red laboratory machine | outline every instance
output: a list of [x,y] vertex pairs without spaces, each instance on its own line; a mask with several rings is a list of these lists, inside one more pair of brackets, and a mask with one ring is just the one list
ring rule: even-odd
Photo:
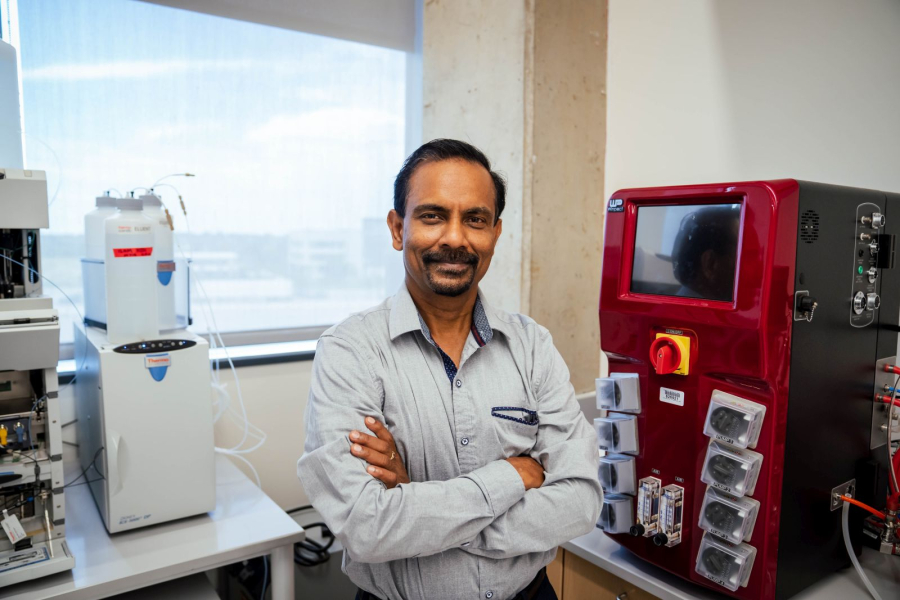
[[[886,511],[876,536],[881,551],[899,548],[896,525],[897,489],[889,482],[891,417],[900,414],[895,372],[900,314],[900,269],[893,269],[895,238],[887,220],[900,227],[900,194],[784,179],[780,180],[621,190],[608,200],[600,299],[601,346],[609,361],[609,377],[597,379],[597,406],[609,412],[595,421],[602,456],[599,476],[607,495],[598,527],[640,557],[698,585],[744,600],[785,599],[851,563],[842,538],[842,495]],[[864,537],[866,512],[851,507],[850,529],[856,550]]]

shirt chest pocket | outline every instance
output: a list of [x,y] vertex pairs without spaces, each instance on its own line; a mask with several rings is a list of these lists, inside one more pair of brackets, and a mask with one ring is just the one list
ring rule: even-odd
[[503,458],[528,454],[534,448],[540,423],[537,404],[533,399],[530,393],[523,389],[514,394],[507,394],[491,398],[490,405],[483,408],[487,413],[486,417],[496,436]]

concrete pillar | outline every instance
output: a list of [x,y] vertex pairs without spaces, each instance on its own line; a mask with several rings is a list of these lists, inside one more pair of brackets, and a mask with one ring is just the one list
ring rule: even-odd
[[607,7],[605,1],[565,0],[536,0],[534,15],[533,171],[531,193],[529,244],[527,282],[529,315],[549,329],[570,370],[573,384],[578,392],[591,390],[599,373],[600,353],[598,312],[604,208],[604,176],[606,125],[606,67]]
[[549,329],[572,374],[572,380],[578,392],[590,390],[598,373],[600,357],[597,312],[602,236],[605,124],[606,28],[607,0],[426,0],[423,13],[423,140],[449,136],[471,142],[487,153],[498,169],[506,174],[509,186],[502,236],[490,271],[482,285],[491,302],[508,311],[529,314]]
[[525,118],[523,96],[525,69],[527,2],[519,0],[425,0],[423,23],[423,141],[439,138],[455,138],[471,143],[486,153],[496,168],[505,174],[508,182],[507,204],[503,214],[503,231],[489,273],[482,286],[489,300],[499,307],[512,312],[521,312],[522,274],[524,155]]

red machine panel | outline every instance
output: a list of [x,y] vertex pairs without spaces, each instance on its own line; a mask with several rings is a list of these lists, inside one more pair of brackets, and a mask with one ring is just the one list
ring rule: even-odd
[[[681,539],[676,545],[657,545],[650,536],[614,534],[615,540],[645,559],[705,587],[748,600],[774,597],[780,524],[783,464],[786,430],[797,235],[799,184],[793,180],[625,190],[612,195],[607,213],[600,304],[601,345],[609,360],[610,374],[638,373],[640,382],[641,410],[637,413],[638,449],[635,455],[636,478],[656,477],[661,487],[674,484],[683,488]],[[716,390],[765,406],[765,414],[754,451],[763,457],[755,489],[747,495],[760,503],[758,517],[749,545],[757,550],[747,585],[731,592],[694,570],[703,534],[698,522],[707,484],[700,482],[710,438],[703,433],[712,394]],[[635,251],[640,209],[645,209],[642,236],[655,236],[653,207],[725,207],[734,215],[735,255],[708,261],[695,257],[695,270],[706,270],[720,282],[719,287],[666,282],[668,294],[636,280],[636,259],[643,274],[661,261],[672,261],[676,273],[686,259],[645,251],[642,257]],[[679,235],[690,236],[688,219],[702,219],[703,210],[683,217]],[[724,274],[732,268],[733,283]]]

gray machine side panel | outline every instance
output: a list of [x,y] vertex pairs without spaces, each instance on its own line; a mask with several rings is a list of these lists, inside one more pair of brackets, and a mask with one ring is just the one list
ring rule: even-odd
[[44,171],[8,169],[0,168],[3,176],[0,180],[0,215],[2,215],[2,229],[44,229],[49,228],[49,210],[46,177]]
[[[97,504],[100,514],[108,529],[110,524],[106,520],[108,513],[107,489],[106,482],[98,473],[106,473],[104,453],[98,450],[105,445],[104,433],[105,429],[102,420],[102,391],[99,376],[99,353],[96,347],[86,339],[83,326],[75,324],[75,343],[77,374],[77,384],[73,386],[75,390],[76,410],[79,446],[79,463],[82,470],[88,469],[83,480],[92,482],[89,486]],[[90,467],[96,456],[95,467]]]

